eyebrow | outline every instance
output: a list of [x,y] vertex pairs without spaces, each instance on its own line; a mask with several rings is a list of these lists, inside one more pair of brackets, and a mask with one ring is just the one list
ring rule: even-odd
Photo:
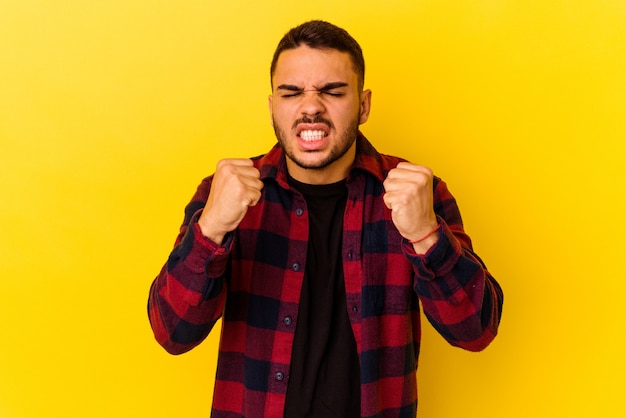
[[[330,82],[320,87],[316,87],[314,90],[319,92],[323,91],[327,91],[339,88],[348,86],[348,83],[344,82]],[[277,90],[284,90],[296,92],[300,92],[305,91],[304,89],[295,85],[287,84],[284,84],[277,86]],[[312,89],[308,91],[313,91]]]

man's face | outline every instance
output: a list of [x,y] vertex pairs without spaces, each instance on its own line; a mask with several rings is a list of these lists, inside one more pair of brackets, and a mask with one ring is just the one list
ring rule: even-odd
[[313,49],[306,46],[300,47],[282,52],[278,59],[272,79],[273,91],[269,99],[269,106],[276,137],[286,153],[288,170],[292,177],[302,182],[314,184],[321,184],[339,181],[345,178],[354,160],[356,147],[355,143],[358,126],[366,121],[369,115],[371,91],[360,91],[358,75],[353,69],[350,56],[346,53],[331,49]]

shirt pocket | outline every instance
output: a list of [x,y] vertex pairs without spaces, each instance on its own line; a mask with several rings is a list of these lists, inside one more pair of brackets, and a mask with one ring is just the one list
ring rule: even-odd
[[373,254],[364,256],[363,265],[363,302],[365,310],[364,314],[374,315],[389,314],[405,314],[412,309],[415,292],[413,287],[414,273],[412,266],[403,254],[390,253],[385,255]]
[[370,285],[363,288],[363,312],[364,316],[376,316],[393,314],[398,315],[406,315],[412,307],[412,290],[411,286],[397,285]]

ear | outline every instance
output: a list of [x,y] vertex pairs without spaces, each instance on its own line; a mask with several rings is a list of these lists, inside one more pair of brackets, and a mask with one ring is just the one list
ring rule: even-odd
[[270,122],[272,125],[273,127],[273,97],[274,96],[270,95],[268,97],[268,107],[270,115]]
[[371,99],[372,93],[370,89],[366,90],[361,93],[360,104],[360,116],[359,123],[362,124],[368,120],[371,107]]

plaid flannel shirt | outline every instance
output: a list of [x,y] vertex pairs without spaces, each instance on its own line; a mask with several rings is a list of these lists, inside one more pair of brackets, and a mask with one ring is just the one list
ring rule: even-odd
[[[298,307],[307,254],[308,214],[304,197],[287,184],[285,155],[277,144],[267,155],[253,159],[265,185],[260,202],[249,209],[241,224],[219,246],[202,235],[197,220],[207,199],[212,177],[203,180],[185,211],[185,219],[170,257],[151,287],[148,304],[149,319],[157,341],[171,354],[184,353],[202,342],[217,321],[223,318],[212,412],[213,417],[283,417],[294,335],[298,320]],[[361,416],[366,417],[415,417],[417,407],[416,370],[420,344],[420,326],[419,301],[428,320],[450,344],[474,351],[484,349],[497,334],[503,300],[502,290],[473,251],[470,239],[464,232],[458,206],[442,180],[434,178],[434,208],[441,226],[438,242],[424,256],[416,255],[410,243],[399,234],[383,201],[383,179],[402,160],[381,154],[359,132],[356,159],[347,179],[348,196],[344,218],[342,250],[348,313],[357,346],[361,370]]]

